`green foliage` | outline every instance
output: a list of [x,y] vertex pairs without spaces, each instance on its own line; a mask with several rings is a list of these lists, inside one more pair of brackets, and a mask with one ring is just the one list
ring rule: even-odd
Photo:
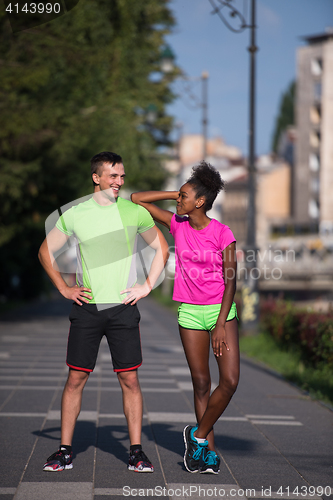
[[316,366],[321,365],[328,365],[333,371],[333,315],[313,314],[306,314],[302,319],[299,324],[298,330],[301,343],[301,348],[305,359],[309,359],[312,365]]
[[287,127],[294,124],[294,115],[295,95],[295,91],[296,85],[293,81],[289,86],[287,90],[282,94],[279,106],[279,112],[275,123],[275,127],[273,135],[272,144],[272,149],[276,154],[278,147],[279,141],[281,134],[285,131]]
[[293,349],[299,353],[303,362],[316,368],[326,365],[333,371],[333,313],[324,314],[298,309],[291,303],[280,301],[269,300],[261,304],[261,319],[264,330],[268,332],[282,349]]
[[268,331],[274,339],[283,345],[288,345],[297,341],[297,332],[296,327],[298,323],[292,303],[281,301],[269,300],[261,304],[261,320],[264,329]]
[[[167,0],[81,0],[77,6],[66,15],[33,29],[12,34],[4,9],[0,9],[1,74],[0,105],[3,126],[0,130],[0,194],[2,201],[0,212],[0,255],[3,290],[10,290],[14,269],[21,282],[19,295],[28,297],[38,292],[37,287],[28,286],[28,282],[39,283],[42,270],[37,260],[37,250],[44,236],[43,224],[46,217],[57,208],[92,191],[89,160],[96,153],[107,150],[116,152],[123,157],[127,178],[127,186],[136,189],[158,189],[165,178],[157,148],[167,142],[173,119],[165,114],[165,106],[174,99],[169,87],[178,70],[166,78],[153,79],[150,75],[159,70],[159,59],[165,36],[174,24]],[[151,103],[157,108],[157,121],[147,126],[144,112]]]

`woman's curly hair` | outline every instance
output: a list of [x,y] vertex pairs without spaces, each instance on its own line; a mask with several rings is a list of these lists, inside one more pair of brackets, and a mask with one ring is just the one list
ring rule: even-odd
[[219,192],[224,189],[225,183],[222,179],[218,171],[210,164],[202,160],[199,165],[193,167],[191,176],[186,182],[193,187],[196,192],[197,197],[205,197],[205,203],[204,207],[206,211],[210,210]]

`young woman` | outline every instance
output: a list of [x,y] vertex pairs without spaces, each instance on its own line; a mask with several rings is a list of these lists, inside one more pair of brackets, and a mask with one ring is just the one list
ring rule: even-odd
[[[179,331],[191,374],[194,392],[194,404],[198,426],[186,426],[183,433],[185,444],[184,465],[189,472],[218,473],[220,461],[214,446],[213,426],[228,405],[237,387],[239,376],[239,353],[237,316],[236,307],[233,301],[236,288],[236,272],[235,239],[230,229],[216,220],[208,217],[206,212],[210,210],[219,191],[224,188],[224,183],[219,174],[209,163],[201,162],[198,166],[193,167],[191,176],[178,192],[154,191],[140,192],[132,194],[132,201],[145,207],[156,221],[168,227],[175,240],[176,256],[176,270],[174,286],[173,300],[181,302],[178,311]],[[209,364],[210,342],[218,365],[219,373],[219,383],[210,396],[211,382]],[[175,200],[177,204],[177,214],[160,208],[152,203],[161,200]]]

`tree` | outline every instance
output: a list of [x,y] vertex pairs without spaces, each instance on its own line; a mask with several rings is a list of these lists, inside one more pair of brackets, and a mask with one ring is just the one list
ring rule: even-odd
[[289,125],[294,125],[294,117],[295,95],[295,91],[296,85],[293,81],[289,86],[287,90],[282,94],[280,101],[279,108],[279,112],[276,120],[275,125],[272,141],[272,149],[276,154],[277,152],[280,138],[282,133],[286,130]]
[[[158,189],[165,178],[158,152],[158,146],[167,142],[173,119],[165,114],[165,106],[174,98],[169,86],[177,72],[167,78],[150,78],[159,68],[159,59],[166,35],[175,23],[168,7],[169,0],[82,0],[68,14],[36,28],[20,32],[13,35],[4,10],[0,14],[0,75],[1,79],[0,102],[3,126],[0,132],[0,194],[3,201],[0,211],[0,245],[1,273],[4,278],[3,290],[16,289],[20,296],[27,297],[39,293],[43,273],[37,261],[37,250],[43,238],[45,218],[53,211],[66,203],[90,192],[92,186],[89,173],[89,159],[98,152],[108,150],[117,152],[123,157],[129,185],[139,189]],[[157,108],[157,118],[154,124],[146,125],[145,111],[151,103]]]

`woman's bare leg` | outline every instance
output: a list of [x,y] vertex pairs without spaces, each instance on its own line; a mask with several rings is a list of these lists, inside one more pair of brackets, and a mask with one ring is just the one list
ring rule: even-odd
[[[206,410],[208,402],[210,396],[211,382],[209,366],[210,334],[206,331],[186,329],[180,326],[179,327],[180,334],[184,350],[190,370],[192,379],[194,394],[194,401],[195,413],[199,424]],[[212,430],[207,437],[209,444],[208,446],[210,450],[214,450],[214,435]]]
[[204,438],[209,435],[212,430],[215,423],[222,414],[228,405],[238,385],[240,365],[238,335],[238,329],[237,320],[235,319],[226,323],[226,336],[229,349],[228,352],[223,344],[222,356],[216,358],[219,370],[219,384],[209,398],[205,412],[200,421],[198,429],[195,433],[195,437]]

